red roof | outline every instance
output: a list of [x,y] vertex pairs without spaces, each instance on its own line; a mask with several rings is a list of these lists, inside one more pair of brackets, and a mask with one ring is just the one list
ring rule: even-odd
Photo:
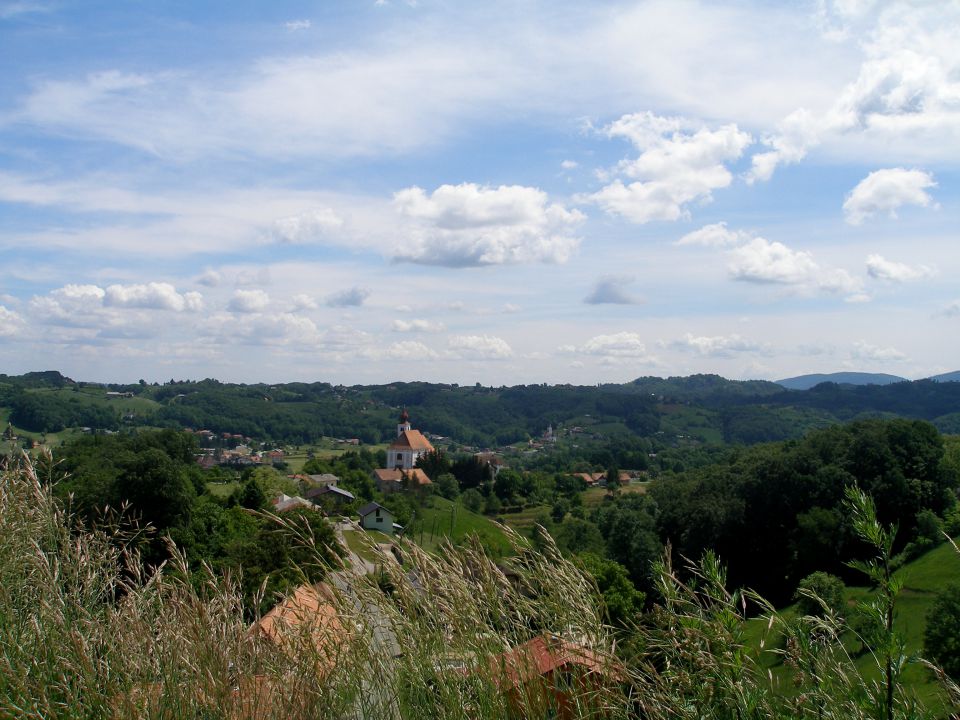
[[374,472],[376,479],[383,482],[394,482],[398,483],[402,482],[404,474],[408,477],[408,485],[413,486],[432,484],[432,481],[422,468],[412,468],[407,470],[397,469],[375,469]]
[[589,648],[553,635],[540,635],[520,645],[491,659],[491,665],[502,672],[502,681],[514,687],[518,687],[529,682],[535,678],[549,675],[559,670],[576,668],[585,673],[603,673],[612,669],[599,655]]
[[389,447],[391,449],[406,449],[430,451],[434,450],[432,444],[417,430],[404,430],[393,442]]

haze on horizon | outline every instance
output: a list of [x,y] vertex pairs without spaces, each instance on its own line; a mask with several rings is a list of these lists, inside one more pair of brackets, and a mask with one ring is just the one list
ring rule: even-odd
[[430,0],[310,3],[141,5],[0,0],[0,373],[55,369],[77,379],[124,382],[210,377],[238,382],[316,380],[353,384],[408,380],[491,384],[624,382],[639,376],[709,372],[740,380],[856,369],[919,378],[957,369],[960,352],[960,50],[960,3],[838,1],[780,4],[759,2],[441,3]]

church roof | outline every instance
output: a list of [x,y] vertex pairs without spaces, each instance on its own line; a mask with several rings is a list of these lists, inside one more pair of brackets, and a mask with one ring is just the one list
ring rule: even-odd
[[389,446],[390,449],[405,449],[433,451],[433,445],[417,430],[404,430]]
[[382,482],[394,482],[398,483],[402,482],[404,474],[406,475],[410,486],[432,484],[432,481],[422,468],[411,468],[409,469],[377,469],[373,471],[376,479]]

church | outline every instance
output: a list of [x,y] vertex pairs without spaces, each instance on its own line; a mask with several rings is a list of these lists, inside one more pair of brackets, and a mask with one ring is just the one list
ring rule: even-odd
[[434,450],[432,445],[419,430],[412,429],[408,412],[403,408],[397,427],[397,438],[386,448],[387,468],[374,470],[376,485],[382,492],[392,492],[402,488],[405,478],[408,487],[414,488],[432,484],[431,480],[422,469],[415,467],[418,458]]

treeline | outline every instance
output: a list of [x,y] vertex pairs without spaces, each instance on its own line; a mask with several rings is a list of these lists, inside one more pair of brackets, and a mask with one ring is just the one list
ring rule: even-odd
[[763,445],[737,452],[720,462],[652,483],[649,500],[660,540],[670,543],[678,555],[695,559],[708,549],[716,551],[729,568],[731,584],[751,586],[777,602],[790,598],[800,579],[817,569],[848,577],[845,562],[862,550],[842,509],[845,487],[857,485],[875,499],[880,520],[899,527],[897,552],[914,543],[921,547],[939,541],[944,518],[955,518],[958,467],[945,459],[943,439],[934,427],[926,422],[897,419],[861,421],[813,432],[800,441]]
[[[244,434],[259,440],[290,444],[312,443],[324,436],[357,438],[369,444],[390,438],[397,408],[407,406],[418,427],[451,438],[459,444],[492,447],[539,437],[548,426],[598,428],[610,447],[657,435],[662,429],[704,440],[720,438],[725,444],[750,444],[800,438],[813,429],[862,418],[898,416],[932,421],[944,432],[960,430],[960,383],[923,380],[886,385],[854,386],[824,383],[806,391],[787,390],[765,381],[730,381],[715,375],[696,375],[683,378],[642,378],[627,384],[492,387],[418,382],[346,387],[324,383],[232,384],[211,380],[106,386],[153,402],[152,409],[138,407],[136,423],[167,427],[189,427]],[[120,421],[120,413],[91,401],[86,393],[53,392],[59,388],[79,385],[55,372],[43,372],[14,377],[0,376],[0,404],[11,408],[11,421],[32,432],[54,431],[73,426],[115,429]]]

